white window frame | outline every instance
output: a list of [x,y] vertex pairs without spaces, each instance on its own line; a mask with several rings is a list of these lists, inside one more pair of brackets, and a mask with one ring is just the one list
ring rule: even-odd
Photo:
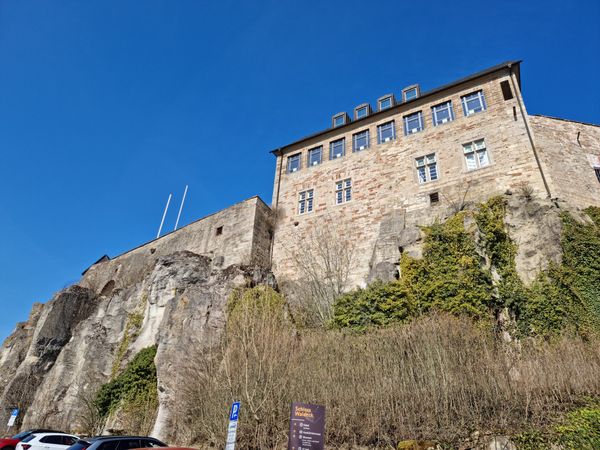
[[[393,93],[389,95],[385,96],[378,99],[378,110],[381,111],[388,109],[394,106],[394,98]],[[389,101],[389,105],[387,106],[383,106],[383,103],[387,101]]]
[[[346,112],[342,112],[337,114],[332,117],[332,128],[336,128],[344,125],[348,123],[349,123],[349,118],[347,113]],[[341,123],[337,123],[338,120],[341,120]]]
[[[370,144],[370,131],[369,129],[365,129],[356,133],[352,135],[353,141],[353,152],[356,152],[364,150],[369,148]],[[357,137],[360,135],[366,135],[366,144],[362,146],[359,147],[357,144]]]
[[491,165],[490,157],[484,137],[462,145],[465,164],[467,171],[477,170]]
[[[410,136],[408,135],[414,134],[423,130],[424,128],[423,117],[422,110],[414,113],[407,115],[403,117],[404,128],[404,132],[405,136]],[[415,116],[418,120],[419,127],[409,130],[408,126],[409,120],[414,120]]]
[[[486,110],[487,108],[483,91],[484,90],[480,90],[461,96],[461,100],[463,108],[464,115],[467,117]],[[479,100],[479,106],[473,109],[468,109],[468,102],[474,99]]]
[[[453,110],[452,101],[448,99],[448,101],[432,106],[431,111],[432,109],[432,117],[433,125],[436,126],[451,122],[455,119]],[[449,118],[438,119],[438,113],[447,110],[449,114],[448,113]]]
[[340,205],[348,202],[352,200],[352,179],[350,178],[340,180],[336,181],[335,186],[335,204]]
[[312,213],[314,209],[314,189],[308,189],[299,193],[298,200],[298,214],[303,215],[303,214]]
[[[330,142],[330,150],[329,159],[332,160],[342,157],[345,155],[345,138],[341,138]],[[341,142],[341,153],[338,153],[334,154],[334,145]]]
[[[396,139],[395,126],[395,121],[393,120],[377,126],[378,144],[381,144],[387,142],[392,141]],[[384,141],[382,135],[384,130],[387,130],[390,126],[391,128],[391,136],[386,137]]]
[[[322,163],[323,157],[323,148],[322,146],[318,146],[308,150],[307,157],[307,166],[310,167],[318,165]],[[318,150],[319,157],[318,161],[312,161],[312,157]]]
[[[415,99],[419,97],[420,95],[420,88],[418,84],[414,85],[412,85],[407,87],[402,90],[402,97],[404,102],[410,101]],[[415,92],[414,97],[410,98],[408,98],[408,94],[412,92]]]
[[[370,108],[368,104],[363,104],[355,108],[355,120],[359,120],[370,115]],[[364,112],[361,116],[361,111],[362,113],[364,110]]]
[[[431,153],[420,157],[415,158],[415,165],[419,184],[423,184],[438,180],[439,178],[439,172],[437,164],[437,157],[435,153]],[[431,176],[434,171],[435,177]]]
[[[292,155],[288,156],[287,161],[287,172],[288,174],[297,172],[301,170],[302,157],[301,153],[297,153]],[[298,166],[292,170],[292,161],[296,161],[297,159],[298,165]]]

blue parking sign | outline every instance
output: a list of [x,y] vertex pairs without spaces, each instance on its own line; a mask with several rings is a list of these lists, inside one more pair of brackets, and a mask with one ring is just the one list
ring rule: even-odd
[[240,402],[234,402],[232,405],[230,415],[230,421],[237,421],[238,419],[240,406]]

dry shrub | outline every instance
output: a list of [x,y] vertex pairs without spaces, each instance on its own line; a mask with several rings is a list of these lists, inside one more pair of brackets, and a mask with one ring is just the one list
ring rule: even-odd
[[283,321],[252,313],[247,324],[240,323],[237,332],[229,329],[225,346],[204,359],[200,368],[186,371],[186,385],[182,388],[179,414],[184,420],[176,430],[180,443],[201,445],[208,442],[221,447],[225,441],[228,407],[233,399],[242,401],[238,444],[240,448],[255,449],[282,448],[286,443],[290,401],[300,401],[326,405],[327,441],[329,445],[352,444],[382,446],[407,438],[433,438],[454,443],[475,429],[517,432],[527,426],[546,422],[550,416],[571,406],[585,396],[597,396],[600,390],[600,347],[597,342],[585,342],[578,338],[565,337],[554,343],[525,341],[515,357],[495,340],[491,331],[473,324],[470,320],[441,315],[424,317],[404,326],[377,330],[361,335],[316,329],[296,339]]

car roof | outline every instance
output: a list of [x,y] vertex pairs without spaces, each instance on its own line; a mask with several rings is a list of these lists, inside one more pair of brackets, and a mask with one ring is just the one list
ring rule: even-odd
[[161,442],[157,439],[149,436],[123,435],[113,436],[111,435],[105,435],[101,436],[97,436],[81,440],[92,441],[102,440],[115,439],[151,439]]
[[37,437],[42,437],[50,435],[60,435],[73,436],[77,437],[77,436],[70,434],[62,432],[45,432],[41,433],[31,433],[33,434]]

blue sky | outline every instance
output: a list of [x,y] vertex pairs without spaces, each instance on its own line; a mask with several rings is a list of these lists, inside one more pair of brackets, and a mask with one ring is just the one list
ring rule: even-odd
[[[332,114],[389,93],[418,82],[425,91],[509,59],[522,59],[523,91],[528,111],[593,123],[600,123],[600,1],[516,1],[488,2],[311,1],[219,2],[189,1],[6,1],[0,4],[0,340],[7,336],[18,321],[25,320],[33,302],[47,302],[55,292],[79,279],[81,271],[103,254],[114,255],[155,237],[166,198],[171,191],[177,206],[186,183],[190,188],[181,221],[182,225],[257,193],[269,203],[275,164],[270,150],[328,126]],[[164,228],[173,228],[178,208],[172,206]]]

